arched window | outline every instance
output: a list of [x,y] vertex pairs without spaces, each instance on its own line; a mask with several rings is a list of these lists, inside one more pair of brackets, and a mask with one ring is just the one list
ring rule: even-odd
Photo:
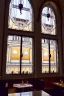
[[8,24],[8,28],[13,29],[20,30],[29,31],[33,31],[33,25],[32,27],[33,23],[33,19],[32,21],[33,17],[32,19],[33,15],[33,13],[31,5],[29,1],[31,0],[11,0],[9,7],[9,15]]
[[42,20],[41,21],[41,29],[43,34],[45,34],[56,35],[56,20],[55,15],[53,9],[49,6],[47,6],[43,8],[41,16]]
[[[33,47],[34,43],[33,36],[34,38],[33,33],[34,35],[32,23],[33,22],[32,17],[32,8],[30,3],[29,1],[31,0],[11,0],[9,7],[9,11],[8,22],[8,30],[7,43],[7,47],[6,62],[6,74],[32,74],[34,72],[33,67],[34,54],[33,52],[34,48]],[[13,30],[10,30],[11,29]]]
[[56,28],[57,30],[56,25],[56,17],[53,9],[51,5],[47,4],[49,5],[45,5],[47,6],[43,7],[41,17],[41,34],[42,36],[41,41],[42,55],[42,73],[57,73],[58,71],[59,66],[58,65],[58,39],[57,36],[56,38],[57,34],[56,30],[57,32]]

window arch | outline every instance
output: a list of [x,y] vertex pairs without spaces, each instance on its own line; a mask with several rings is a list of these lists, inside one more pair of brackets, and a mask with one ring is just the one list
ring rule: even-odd
[[45,6],[42,10],[41,19],[41,32],[44,34],[56,35],[56,21],[55,14],[52,8],[50,7],[52,6],[47,5],[49,6]]
[[[32,7],[30,3],[30,0],[11,0],[9,7],[9,13],[8,24],[8,28],[13,29],[27,31],[33,31],[33,12]],[[19,4],[22,4],[22,8],[20,10]]]

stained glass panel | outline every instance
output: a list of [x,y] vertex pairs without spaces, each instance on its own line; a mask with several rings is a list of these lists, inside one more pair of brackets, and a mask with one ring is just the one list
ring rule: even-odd
[[[32,15],[33,11],[32,13],[32,8],[30,3],[29,0],[11,0],[9,7],[9,11],[8,24],[8,28],[13,29],[20,30],[29,31],[33,31],[32,23],[33,19],[32,21]],[[20,12],[19,5],[20,4],[24,5],[23,6],[23,7]],[[21,1],[22,1],[22,2],[21,3]]]
[[44,7],[42,11],[41,18],[41,29],[43,34],[45,34],[56,35],[56,25],[55,16],[54,12],[51,7],[47,6],[49,7]]

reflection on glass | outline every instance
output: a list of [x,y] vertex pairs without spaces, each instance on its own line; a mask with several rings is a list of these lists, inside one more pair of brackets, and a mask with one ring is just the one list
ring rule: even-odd
[[33,67],[32,69],[33,65],[32,67],[33,63],[32,55],[33,49],[31,48],[33,48],[32,44],[33,46],[32,38],[28,37],[22,37],[22,55],[23,55],[21,59],[22,59],[22,62],[21,67],[22,65],[21,69],[21,73],[22,73],[26,74],[24,73],[28,74],[32,73],[33,69],[32,71]]
[[52,96],[47,93],[43,91],[41,91],[41,96]]
[[42,18],[41,21],[41,25],[42,33],[46,34],[55,35],[56,35],[56,27],[55,22],[56,24],[55,16],[54,12],[51,7],[47,6],[49,7],[44,7],[42,11],[41,18]]
[[42,39],[41,43],[42,41],[42,73],[49,73],[49,48],[48,43],[48,39]]
[[15,93],[11,93],[7,95],[9,96],[52,96],[50,95],[44,91],[31,91],[29,92],[25,92]]
[[32,96],[32,92],[23,92],[19,93],[11,93],[7,95],[9,96]]
[[21,0],[23,2],[21,2],[23,5],[23,9],[22,7],[21,14],[19,8],[20,7],[18,7],[20,3],[20,0],[15,0],[11,0],[9,7],[9,11],[8,24],[8,28],[13,29],[19,30],[23,30],[26,31],[24,30],[29,31],[33,31],[32,24],[32,20],[33,22],[32,17],[32,8],[30,3],[29,0]]
[[51,73],[58,72],[58,53],[57,42],[54,40],[50,40],[50,53],[51,55],[50,60],[51,70],[50,68]]
[[20,70],[20,50],[21,42],[20,44],[21,38],[20,36],[8,36],[7,43],[7,53],[6,66],[6,74],[19,74]]

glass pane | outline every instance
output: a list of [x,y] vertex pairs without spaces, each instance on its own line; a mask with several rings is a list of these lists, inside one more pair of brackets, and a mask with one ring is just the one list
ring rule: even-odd
[[44,7],[42,11],[41,18],[41,25],[42,33],[46,34],[55,35],[56,35],[56,27],[55,23],[56,23],[55,19],[55,15],[53,9],[52,11],[52,7],[51,9],[48,5],[48,7]]
[[[8,28],[13,29],[19,30],[23,30],[26,31],[24,30],[29,31],[33,31],[32,24],[32,20],[33,22],[32,17],[32,8],[30,3],[29,0],[21,0],[21,3],[20,0],[11,0],[9,7],[9,11],[8,24]],[[23,6],[23,7],[20,12],[19,5],[20,4],[24,5]]]
[[49,46],[48,41],[49,43],[48,39],[42,39],[41,44],[42,42],[42,73],[49,73]]
[[51,73],[54,72],[52,73],[57,72],[58,72],[58,53],[57,42],[54,40],[50,40],[50,55],[51,53],[50,62],[50,66],[51,64],[50,68],[52,69],[50,69]]
[[32,40],[33,42],[32,38],[28,37],[22,37],[22,55],[23,53],[22,58],[21,71],[21,73],[26,74],[31,74],[33,71],[33,57],[32,59],[33,53],[33,44]]
[[20,44],[21,40],[21,37],[19,36],[8,36],[7,43],[7,53],[6,57],[7,55],[6,64],[6,74],[19,74],[20,70],[20,50],[21,42]]

